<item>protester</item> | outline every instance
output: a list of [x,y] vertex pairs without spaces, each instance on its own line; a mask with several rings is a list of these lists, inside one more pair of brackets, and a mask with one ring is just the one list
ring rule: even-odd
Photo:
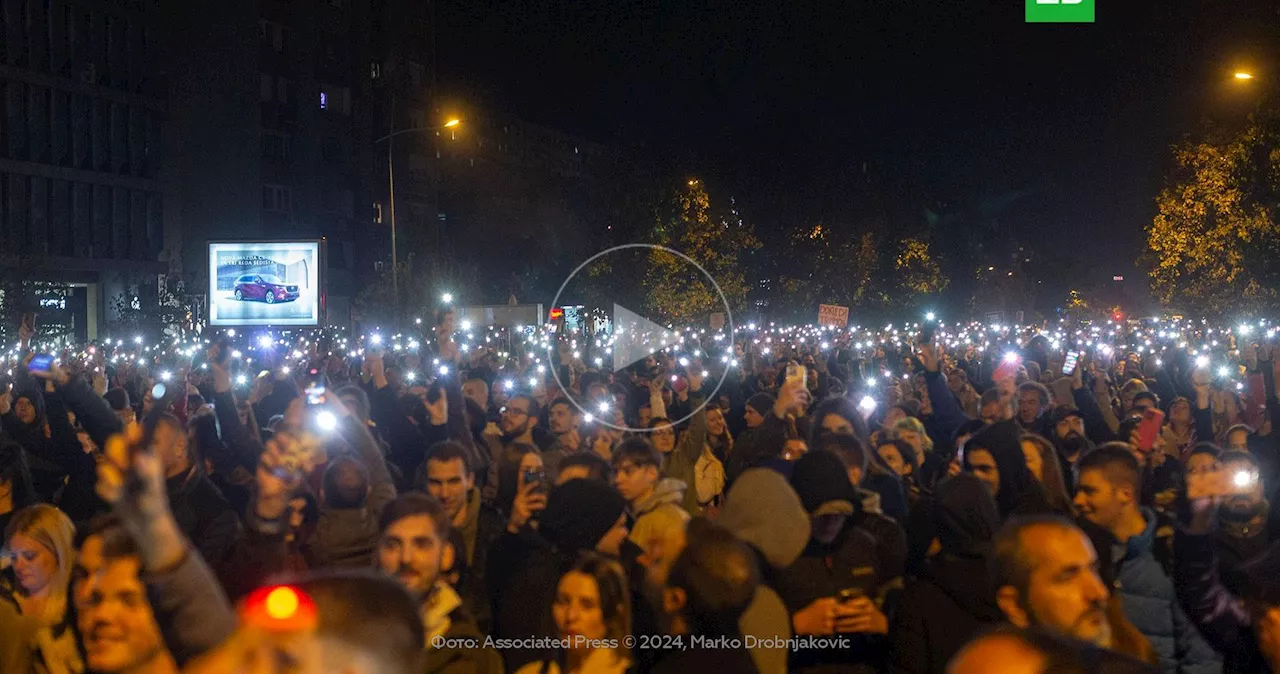
[[1157,517],[1153,511],[1140,505],[1141,473],[1137,461],[1128,449],[1106,445],[1082,457],[1077,466],[1079,476],[1075,504],[1080,515],[1111,534],[1120,553],[1114,561],[1124,610],[1129,619],[1148,639],[1159,655],[1162,670],[1168,673],[1198,671],[1221,671],[1221,659],[1205,641],[1180,607],[1173,584],[1155,557]]
[[679,480],[661,477],[660,470],[662,459],[657,450],[643,437],[634,437],[626,440],[616,449],[613,456],[614,484],[618,491],[628,503],[628,511],[631,521],[630,538],[644,550],[656,541],[660,544],[671,539],[677,531],[683,531],[690,515],[679,505],[684,501],[685,485]]
[[963,458],[964,470],[972,473],[987,484],[997,503],[1002,521],[1016,515],[1026,515],[1052,512],[1041,487],[1027,467],[1025,455],[1021,446],[1021,431],[1016,422],[1009,421],[996,423],[977,433],[966,443]]
[[13,566],[0,575],[0,654],[6,670],[21,674],[41,672],[60,674],[81,672],[84,666],[71,625],[73,616],[68,596],[75,553],[73,546],[74,528],[66,515],[50,505],[37,504],[16,512],[6,527],[4,550],[13,558]]
[[941,481],[935,492],[932,506],[940,550],[926,564],[918,578],[907,583],[889,633],[889,671],[904,673],[944,672],[949,661],[973,635],[984,627],[1002,622],[1003,616],[996,602],[996,593],[990,575],[991,542],[999,525],[998,513],[993,499],[983,483],[971,475],[962,474]]
[[809,541],[811,529],[807,513],[799,498],[783,476],[769,469],[757,468],[745,471],[734,484],[727,495],[725,506],[715,521],[752,548],[765,581],[760,584],[739,623],[742,633],[755,638],[757,647],[751,649],[752,658],[761,674],[783,674],[788,672],[788,649],[781,643],[793,636],[791,615],[770,578],[796,561]]
[[616,561],[590,553],[584,553],[561,577],[555,589],[555,597],[550,609],[562,646],[553,658],[527,664],[517,670],[518,674],[560,674],[623,674],[631,665],[630,650],[624,638],[632,635],[630,596],[626,575]]
[[1059,456],[1052,443],[1043,437],[1035,434],[1024,434],[1020,442],[1026,461],[1027,468],[1043,490],[1047,504],[1054,512],[1067,513],[1071,511],[1071,500],[1065,488]]
[[542,454],[545,469],[553,481],[558,473],[560,461],[579,452],[582,446],[582,440],[579,434],[579,428],[581,424],[581,414],[568,398],[558,398],[548,408],[548,425],[553,438],[552,444]]

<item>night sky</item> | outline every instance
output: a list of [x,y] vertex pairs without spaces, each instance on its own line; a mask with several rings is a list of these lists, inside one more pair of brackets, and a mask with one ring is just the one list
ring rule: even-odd
[[1212,119],[1224,124],[1245,119],[1257,96],[1229,79],[1236,66],[1247,65],[1259,73],[1253,87],[1280,84],[1280,1],[1097,0],[1096,24],[1025,24],[1022,0],[784,2],[684,0],[680,2],[437,0],[438,66],[441,89],[542,124],[607,143],[641,140],[679,159],[685,172],[706,178],[738,198],[747,217],[764,231],[831,216],[851,207],[845,181],[865,164],[899,191],[948,207],[1008,202],[999,218],[1015,235],[1067,253],[1092,274],[1130,273],[1170,161],[1170,146]]

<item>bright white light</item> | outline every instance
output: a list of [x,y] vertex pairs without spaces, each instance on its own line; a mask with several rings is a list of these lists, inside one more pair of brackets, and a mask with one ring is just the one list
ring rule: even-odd
[[373,334],[370,338],[370,343],[374,345],[381,345],[383,341],[382,335],[378,334]]
[[1237,330],[1238,334],[1242,335],[1246,335],[1250,334],[1253,329],[1251,325],[1245,324],[1241,324]]
[[449,372],[449,368],[447,365],[443,365],[439,367],[439,371],[440,375],[447,375]]
[[138,344],[142,344],[143,340],[144,339],[140,336],[135,336],[134,341]]
[[472,324],[470,320],[465,320],[460,323],[462,331],[470,331]]
[[443,293],[441,297],[442,301],[446,304],[452,303],[453,299],[453,295],[450,293]]
[[266,349],[271,347],[273,342],[272,338],[268,335],[262,335],[258,338],[257,342],[260,348]]
[[1209,357],[1205,355],[1201,355],[1196,358],[1195,362],[1197,367],[1204,368],[1208,366],[1210,361]]
[[583,417],[584,423],[590,424],[594,421],[594,417],[591,413],[586,413]]
[[876,401],[870,396],[864,396],[858,404],[859,408],[867,412],[873,411],[876,407]]
[[538,381],[536,377],[532,377],[529,379],[529,383],[530,387],[536,387]]
[[1008,352],[1004,355],[1003,360],[1008,363],[1016,363],[1019,359],[1019,355],[1015,352]]
[[332,412],[328,410],[321,410],[316,414],[315,419],[317,427],[323,431],[331,431],[337,428],[338,422],[336,415]]
[[286,375],[290,374],[292,369],[288,366],[284,366],[281,368],[281,372]]
[[416,380],[417,376],[416,372],[409,371],[411,372],[407,372],[405,376],[406,380],[411,382]]
[[595,364],[597,367],[602,366],[603,361],[602,358],[598,357],[594,359]]
[[681,357],[679,360],[680,365],[683,367],[687,367],[689,365],[689,361],[686,357]]
[[415,324],[421,325],[420,324],[422,323],[422,319],[420,318],[415,318]]
[[1225,366],[1221,366],[1218,371],[1218,375],[1221,377],[1228,377],[1230,374],[1230,369]]
[[248,380],[246,375],[241,374],[236,376],[236,382],[238,385],[242,385],[246,384]]
[[235,337],[237,332],[233,329],[228,329],[225,334],[229,337]]
[[162,381],[169,381],[172,377],[172,373],[168,371],[164,371],[160,374]]
[[1253,481],[1252,475],[1247,471],[1239,471],[1234,474],[1232,479],[1235,486],[1239,488],[1249,487]]
[[927,312],[925,317],[927,321],[931,321],[935,320],[935,313],[933,312]]
[[701,374],[702,377],[705,378],[709,376],[709,372],[707,370],[703,370]]
[[546,371],[546,366],[544,365],[538,365],[537,370],[540,374],[544,374]]
[[510,380],[506,380],[504,383],[504,388],[507,390],[512,390],[514,387],[514,381]]
[[597,404],[598,411],[602,414],[608,412],[609,408],[609,403],[602,401]]

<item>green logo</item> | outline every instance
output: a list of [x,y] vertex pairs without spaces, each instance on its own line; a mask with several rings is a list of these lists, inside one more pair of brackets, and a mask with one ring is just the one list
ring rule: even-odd
[[1025,18],[1027,23],[1095,23],[1095,0],[1025,0],[1026,5]]

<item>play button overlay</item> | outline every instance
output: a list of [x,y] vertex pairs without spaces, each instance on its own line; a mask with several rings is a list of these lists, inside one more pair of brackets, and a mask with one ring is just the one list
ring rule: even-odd
[[615,303],[613,307],[612,319],[613,341],[612,350],[613,371],[618,372],[647,357],[659,349],[666,347],[671,339],[671,331],[662,326],[647,319]]
[[[712,310],[713,315],[722,312],[725,318],[724,331],[731,344],[734,331],[732,311],[718,283],[708,271],[687,255],[676,249],[650,244],[636,243],[612,247],[587,258],[572,271],[560,286],[550,306],[560,308],[562,299],[574,301],[581,297],[592,297],[596,306],[587,306],[586,310],[612,308],[610,324],[604,335],[597,331],[596,338],[604,337],[609,342],[610,356],[608,362],[613,372],[620,373],[660,351],[681,346],[679,330],[708,325],[712,318],[711,314],[698,319],[697,324],[666,326],[658,323],[650,316],[623,306],[613,299],[625,290],[632,291],[639,280],[624,274],[582,274],[584,270],[597,263],[607,269],[634,269],[636,261],[656,252],[666,253],[679,259],[687,266],[687,277],[704,277],[714,291],[721,305]],[[648,434],[651,429],[631,427],[600,414],[598,410],[587,410],[582,402],[570,394],[567,399],[584,415],[594,419],[594,423],[616,430]],[[715,399],[730,370],[726,366],[710,390],[711,381],[703,381],[703,402],[680,419],[671,419],[672,424],[678,426],[703,410],[707,402]],[[566,339],[565,335],[557,335],[557,339],[548,342],[547,362],[554,362],[560,339]],[[567,382],[560,381],[559,367],[551,367],[550,371],[562,390],[567,391]],[[580,283],[591,283],[591,288],[570,288],[581,273]],[[625,284],[626,287],[610,287],[608,283]],[[604,260],[608,256],[616,256],[615,261]]]

